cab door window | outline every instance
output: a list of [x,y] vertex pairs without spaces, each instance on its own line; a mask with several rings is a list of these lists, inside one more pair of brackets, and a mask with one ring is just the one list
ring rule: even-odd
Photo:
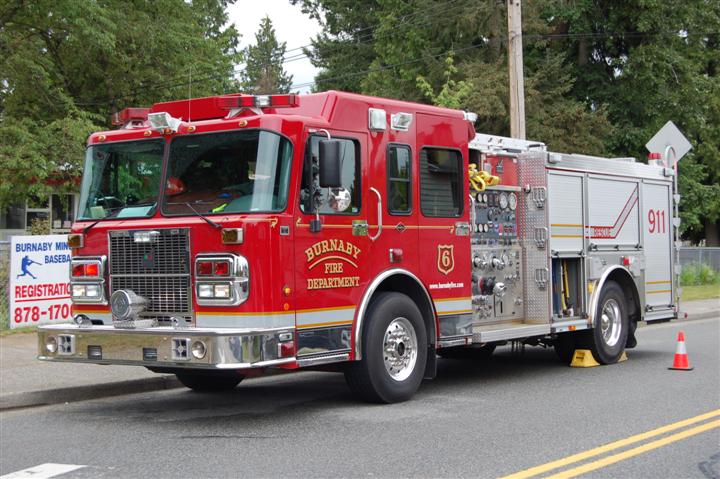
[[[339,214],[351,215],[360,213],[360,150],[358,142],[350,139],[334,138],[341,141],[340,155],[341,161],[341,188],[320,188],[319,183],[319,144],[326,136],[313,135],[308,140],[304,162],[300,198],[300,207],[302,212],[308,214],[315,214],[316,208],[320,214],[326,215]],[[345,209],[337,210],[331,205],[336,197],[349,197],[349,204]]]
[[405,145],[389,145],[387,153],[388,198],[388,210],[390,214],[397,215],[410,214],[412,208],[411,199],[411,151],[409,146]]
[[422,213],[428,217],[459,217],[462,212],[462,154],[457,150],[438,148],[422,148],[420,155],[420,199]]

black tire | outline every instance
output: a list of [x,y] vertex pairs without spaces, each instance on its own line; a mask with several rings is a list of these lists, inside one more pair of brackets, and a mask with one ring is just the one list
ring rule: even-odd
[[[408,297],[399,293],[380,293],[372,302],[368,309],[363,329],[362,344],[362,359],[347,365],[345,372],[345,378],[350,389],[363,400],[376,403],[393,403],[405,401],[411,398],[418,388],[423,378],[427,357],[427,336],[422,316],[416,304]],[[391,324],[409,333],[410,326],[415,334],[416,344],[414,365],[410,364],[394,373],[399,379],[394,378],[386,365],[385,340]],[[400,359],[405,359],[411,350],[401,341],[396,343],[395,352]],[[407,341],[408,345],[413,341]],[[407,373],[407,377],[401,376]]]
[[214,371],[189,371],[187,372],[176,372],[176,377],[184,386],[197,392],[215,392],[228,391],[234,389],[244,378],[244,376],[232,373],[218,373]]
[[569,365],[573,357],[576,346],[575,333],[563,333],[558,335],[553,344],[555,352],[559,360],[565,364]]
[[584,341],[596,360],[602,364],[614,364],[620,359],[625,348],[629,331],[629,321],[625,296],[619,284],[613,281],[608,281],[603,288],[600,295],[597,308],[595,312],[592,329],[585,332]]
[[497,346],[496,344],[486,344],[480,347],[471,347],[463,346],[446,348],[438,350],[438,355],[446,359],[479,360],[489,360],[494,352]]

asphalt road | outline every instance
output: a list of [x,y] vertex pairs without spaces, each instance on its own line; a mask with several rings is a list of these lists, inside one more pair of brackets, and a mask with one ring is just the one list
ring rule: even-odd
[[[720,318],[650,326],[638,329],[639,348],[629,351],[630,360],[617,365],[584,369],[570,368],[558,363],[552,350],[528,347],[523,355],[514,355],[509,348],[499,348],[491,361],[441,360],[438,379],[424,383],[413,401],[389,406],[366,405],[353,400],[340,374],[304,373],[247,380],[231,393],[212,395],[173,390],[1,413],[0,422],[0,476],[44,463],[56,463],[86,466],[57,477],[68,478],[124,477],[193,478],[226,477],[502,477],[716,410],[719,415],[644,436],[641,440],[615,444],[578,462],[566,458],[557,469],[528,477],[542,477],[588,464],[595,468],[580,477],[667,478],[720,478],[720,427],[712,426],[720,417]],[[679,329],[685,330],[692,371],[670,371]],[[610,463],[598,466],[599,459]]]

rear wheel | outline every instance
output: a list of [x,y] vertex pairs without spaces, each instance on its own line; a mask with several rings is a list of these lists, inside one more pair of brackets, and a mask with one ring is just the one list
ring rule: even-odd
[[371,304],[368,310],[362,340],[362,360],[347,365],[345,377],[350,389],[361,398],[369,402],[386,403],[400,402],[410,399],[421,383],[427,359],[427,338],[422,316],[418,308],[410,298],[400,293],[381,293]]
[[186,372],[177,372],[176,376],[181,383],[188,388],[198,392],[215,392],[231,390],[235,388],[245,377],[237,374],[227,373],[224,372],[220,374],[213,371],[188,371]]
[[602,364],[609,364],[616,363],[620,358],[625,348],[629,330],[629,322],[626,305],[625,296],[619,284],[613,281],[608,281],[601,292],[597,310],[594,316],[593,329],[585,333],[585,339],[595,359]]

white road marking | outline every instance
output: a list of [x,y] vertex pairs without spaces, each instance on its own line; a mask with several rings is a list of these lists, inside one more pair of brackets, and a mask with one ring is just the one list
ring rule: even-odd
[[21,479],[25,478],[42,479],[47,479],[64,474],[87,466],[83,465],[64,464],[52,463],[46,463],[40,465],[7,474],[0,477],[0,479]]

